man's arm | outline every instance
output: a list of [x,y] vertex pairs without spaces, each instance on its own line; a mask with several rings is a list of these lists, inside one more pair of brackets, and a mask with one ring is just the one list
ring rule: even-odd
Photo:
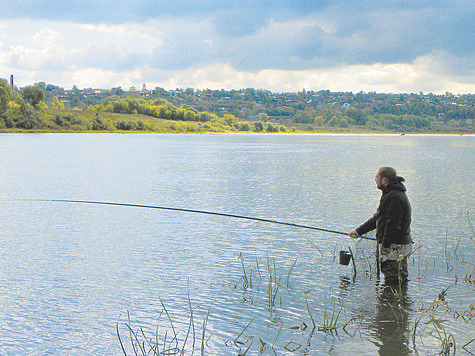
[[366,221],[366,222],[356,229],[350,232],[349,235],[350,237],[355,238],[359,236],[363,235],[370,231],[374,230],[376,227],[376,214]]

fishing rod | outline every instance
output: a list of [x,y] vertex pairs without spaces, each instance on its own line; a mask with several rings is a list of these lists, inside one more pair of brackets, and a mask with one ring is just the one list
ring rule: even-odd
[[[313,230],[330,233],[348,236],[348,233],[334,230],[299,224],[292,223],[269,219],[245,216],[233,214],[214,212],[210,211],[189,209],[181,208],[136,204],[111,202],[80,200],[56,199],[19,199],[16,201],[46,202],[76,203],[83,204],[105,205],[110,206],[117,206],[141,208],[166,210],[169,211],[175,211],[220,216],[254,221],[277,224],[282,225]],[[375,240],[377,239],[365,236],[358,236],[358,238],[370,240]]]

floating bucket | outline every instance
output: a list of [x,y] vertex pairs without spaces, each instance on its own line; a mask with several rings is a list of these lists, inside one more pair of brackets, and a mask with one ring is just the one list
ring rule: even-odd
[[352,255],[350,252],[346,251],[340,251],[339,259],[339,263],[342,265],[348,265],[352,257]]

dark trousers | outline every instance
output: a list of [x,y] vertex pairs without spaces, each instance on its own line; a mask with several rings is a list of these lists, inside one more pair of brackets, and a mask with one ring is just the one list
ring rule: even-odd
[[403,258],[401,261],[387,260],[380,264],[381,268],[381,272],[385,275],[385,282],[390,283],[395,283],[402,282],[406,281],[408,277],[407,262],[407,258]]

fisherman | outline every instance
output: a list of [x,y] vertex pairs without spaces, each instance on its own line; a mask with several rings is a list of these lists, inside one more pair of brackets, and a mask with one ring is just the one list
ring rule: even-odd
[[395,169],[391,167],[382,167],[378,171],[375,177],[377,188],[381,190],[382,194],[379,205],[375,214],[363,224],[349,233],[350,237],[355,238],[375,229],[378,248],[380,247],[379,261],[381,269],[385,277],[385,282],[388,284],[406,281],[408,276],[407,265],[407,258],[411,252],[413,242],[410,235],[411,213],[411,208],[410,203],[406,194],[406,189],[403,183],[405,179],[401,177],[397,176]]

